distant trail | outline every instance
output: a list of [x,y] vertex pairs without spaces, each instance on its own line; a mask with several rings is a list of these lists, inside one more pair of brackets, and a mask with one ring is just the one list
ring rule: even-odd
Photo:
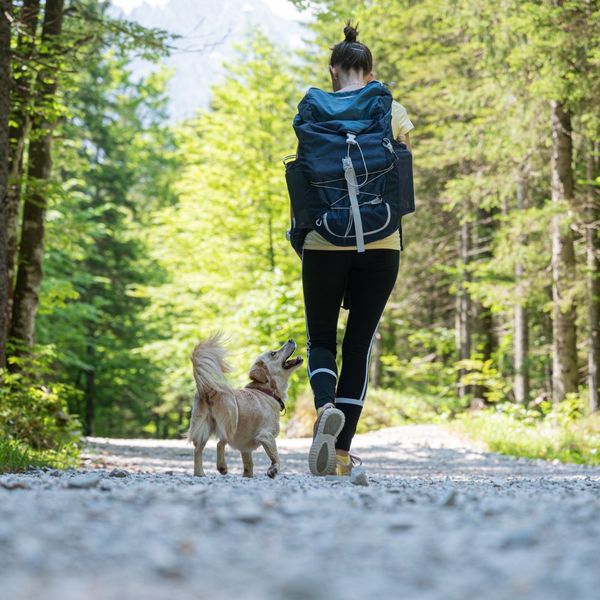
[[[38,597],[46,599],[226,599],[236,595],[244,599],[326,599],[407,598],[413,600],[597,599],[600,586],[600,468],[511,459],[480,451],[439,426],[406,426],[356,437],[355,450],[364,460],[371,486],[357,487],[348,482],[308,476],[306,462],[309,440],[279,440],[283,475],[273,481],[264,476],[268,462],[261,450],[255,456],[257,478],[243,480],[238,453],[228,449],[229,476],[216,474],[214,444],[209,445],[205,462],[208,478],[192,478],[192,448],[182,441],[89,439],[84,458],[86,470],[35,472],[0,477],[0,598],[22,600]],[[122,477],[108,476],[113,468],[128,470]]]

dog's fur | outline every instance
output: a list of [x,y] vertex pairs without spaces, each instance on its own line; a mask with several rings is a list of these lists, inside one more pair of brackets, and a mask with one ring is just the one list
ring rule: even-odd
[[234,389],[227,382],[225,374],[231,370],[225,359],[225,350],[221,342],[221,338],[218,334],[196,345],[192,355],[193,371],[197,387],[187,439],[194,443],[194,476],[204,476],[202,454],[209,437],[214,433],[218,439],[217,448],[217,468],[222,475],[228,473],[224,452],[226,443],[241,452],[244,476],[253,477],[252,451],[261,444],[271,461],[267,474],[271,477],[275,477],[280,467],[275,437],[279,434],[279,418],[281,406],[275,396],[285,403],[289,377],[302,363],[302,358],[290,359],[296,348],[296,343],[289,339],[279,350],[265,352],[257,358],[249,372],[250,382],[244,388]]

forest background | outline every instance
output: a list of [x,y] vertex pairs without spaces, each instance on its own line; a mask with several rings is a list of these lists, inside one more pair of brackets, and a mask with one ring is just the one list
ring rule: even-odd
[[[599,376],[600,348],[600,201],[598,195],[599,6],[591,0],[309,0],[292,0],[299,10],[311,11],[310,40],[297,52],[277,46],[257,27],[237,42],[237,59],[227,62],[225,79],[212,87],[210,107],[174,124],[168,119],[166,90],[170,74],[160,63],[177,48],[176,36],[114,16],[108,3],[95,0],[0,1],[0,466],[15,469],[38,461],[64,465],[76,460],[80,435],[178,437],[186,430],[194,389],[189,359],[194,344],[214,330],[227,332],[235,382],[242,384],[254,356],[291,336],[306,350],[299,261],[284,237],[290,218],[282,161],[297,145],[291,122],[308,85],[329,89],[327,61],[348,17],[360,23],[360,37],[374,53],[376,74],[407,109],[416,129],[412,133],[417,211],[403,220],[404,244],[399,278],[376,336],[370,370],[370,387],[360,431],[407,422],[451,421],[498,451],[565,460],[600,462]],[[308,381],[304,373],[294,376],[284,428],[289,435],[309,434],[312,415]],[[141,59],[157,65],[147,76],[134,76],[133,63]],[[197,60],[209,60],[200,46]]]

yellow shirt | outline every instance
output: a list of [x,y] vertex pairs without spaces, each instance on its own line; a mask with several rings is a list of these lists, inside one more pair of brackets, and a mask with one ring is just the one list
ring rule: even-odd
[[[392,127],[394,138],[396,139],[412,130],[414,126],[408,117],[406,109],[399,103],[394,100],[392,104]],[[315,230],[311,230],[307,235],[304,242],[303,249],[312,250],[356,250],[356,246],[336,246],[328,241]],[[396,231],[383,239],[365,244],[365,249],[387,249],[400,250],[400,240],[399,233]]]

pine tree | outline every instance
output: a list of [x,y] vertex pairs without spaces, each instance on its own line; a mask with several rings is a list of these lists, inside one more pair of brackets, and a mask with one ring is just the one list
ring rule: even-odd
[[59,45],[64,15],[64,0],[47,0],[44,9],[44,18],[42,26],[40,59],[44,65],[37,74],[35,96],[35,114],[32,121],[31,138],[29,149],[28,178],[30,182],[30,188],[24,202],[22,228],[18,259],[18,266],[12,315],[11,336],[16,342],[26,346],[32,346],[34,341],[34,330],[39,301],[39,295],[42,279],[42,268],[44,249],[44,230],[46,210],[48,199],[48,184],[51,172],[52,132],[56,122],[57,115],[52,109],[58,84],[56,74],[58,67],[57,59],[61,51]]
[[8,215],[8,166],[9,126],[11,75],[10,61],[11,29],[10,20],[12,13],[12,3],[5,0],[1,0],[0,5],[0,369],[3,369],[6,363],[6,346],[8,322],[8,297],[9,279],[7,267],[8,255],[8,246],[6,222]]

